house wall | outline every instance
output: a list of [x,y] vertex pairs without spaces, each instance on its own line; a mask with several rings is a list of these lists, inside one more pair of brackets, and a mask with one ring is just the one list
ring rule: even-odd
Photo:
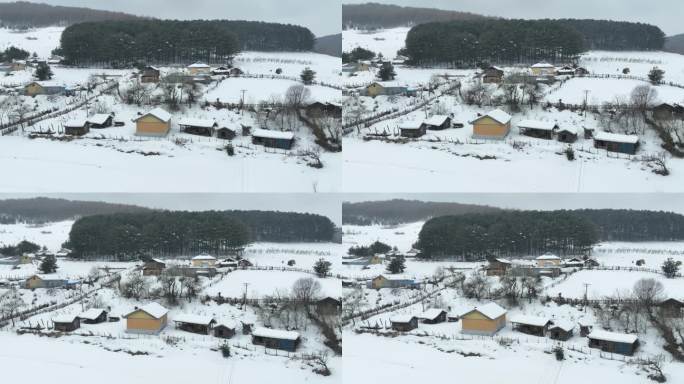
[[153,334],[158,332],[166,326],[167,322],[167,315],[165,315],[159,319],[153,317],[142,310],[138,310],[130,314],[127,318],[127,332],[138,333],[151,333]]
[[164,122],[151,115],[147,115],[137,120],[136,125],[136,135],[157,136],[165,136],[169,132],[170,128],[170,123]]
[[505,314],[494,320],[488,318],[477,311],[474,311],[462,317],[462,332],[464,333],[488,335],[494,334],[505,326],[506,320]]
[[554,260],[537,260],[537,266],[542,268],[545,267],[560,266],[560,262],[562,262],[558,259]]
[[366,88],[367,92],[367,95],[371,97],[375,97],[379,95],[384,94],[384,87],[378,84],[372,84]]
[[42,86],[38,84],[30,84],[25,87],[25,92],[27,96],[33,96],[37,95],[45,93],[44,92],[44,90]]
[[484,117],[476,122],[473,127],[473,136],[477,137],[488,138],[503,138],[507,136],[510,131],[510,122],[507,124],[501,124],[494,120],[488,117]]

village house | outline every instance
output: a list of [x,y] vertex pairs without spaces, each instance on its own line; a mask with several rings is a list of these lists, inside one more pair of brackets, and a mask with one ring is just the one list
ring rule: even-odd
[[490,66],[489,68],[485,69],[482,78],[483,83],[490,83],[499,84],[503,82],[504,70],[498,67],[494,66]]
[[540,256],[535,259],[537,267],[541,268],[554,267],[560,267],[561,263],[561,258],[555,255],[549,254],[545,254]]
[[107,317],[108,313],[106,310],[99,308],[91,308],[81,313],[77,316],[83,323],[90,324],[96,324],[108,321],[106,320],[109,318]]
[[370,256],[367,262],[368,265],[376,265],[384,263],[386,259],[386,255],[377,253],[371,256]]
[[390,318],[391,328],[396,331],[403,332],[408,332],[418,327],[418,317],[411,315],[397,315]]
[[191,259],[191,265],[194,267],[214,267],[216,263],[217,259],[214,257],[210,255],[206,254],[202,254],[197,256],[196,256]]
[[316,312],[322,314],[335,314],[340,312],[342,307],[342,303],[339,299],[329,296],[318,300],[314,303],[314,307]]
[[324,103],[316,101],[309,104],[305,107],[306,115],[312,117],[320,117],[324,116],[335,117],[341,117],[342,111],[342,105],[337,103],[329,102]]
[[206,74],[211,74],[211,67],[208,65],[204,63],[200,62],[197,62],[187,66],[188,73],[193,76],[197,75]]
[[421,314],[417,316],[423,323],[428,324],[435,324],[445,322],[447,321],[447,311],[440,309],[436,308],[432,308],[427,310]]
[[518,127],[521,134],[532,137],[537,138],[549,140],[553,140],[554,133],[559,127],[555,122],[545,121],[527,120],[523,120],[517,124]]
[[579,258],[569,258],[571,259],[566,259],[562,260],[562,265],[563,267],[572,268],[580,268],[584,267],[584,260],[583,260]]
[[80,328],[80,321],[78,317],[74,315],[63,315],[52,318],[53,325],[55,331],[66,332],[70,332]]
[[79,283],[75,280],[71,280],[59,277],[50,277],[43,275],[35,274],[25,280],[23,286],[27,289],[46,288],[44,289],[55,288],[67,288],[75,286]]
[[512,262],[506,259],[500,258],[496,258],[488,262],[488,266],[486,268],[486,272],[487,276],[503,276],[507,274],[512,265]]
[[152,259],[144,263],[142,268],[143,276],[160,276],[165,268],[166,268],[166,264],[162,261],[158,259]]
[[146,66],[142,71],[141,73],[140,80],[142,83],[158,83],[160,80],[160,71],[157,67],[151,66]]
[[217,267],[226,268],[237,268],[238,266],[238,260],[234,258],[228,257],[227,258],[217,261],[216,265]]
[[579,67],[575,68],[575,76],[584,76],[589,74],[589,72],[586,68],[582,67]]
[[533,76],[542,77],[551,77],[556,75],[556,69],[553,65],[546,62],[542,62],[534,64],[530,68],[531,72]]
[[441,115],[435,115],[423,121],[423,124],[427,130],[441,130],[446,129],[451,127],[451,119],[449,116]]
[[512,329],[526,334],[543,337],[545,336],[552,321],[548,318],[535,316],[517,315],[511,318],[510,322],[512,325]]
[[593,134],[594,142],[594,147],[600,149],[604,149],[608,151],[633,155],[636,153],[639,146],[639,136],[635,135],[628,135],[605,132],[606,131],[598,131]]
[[45,82],[31,82],[24,87],[24,94],[31,97],[39,95],[62,95],[66,93],[66,86],[55,85]]
[[598,348],[605,352],[616,353],[630,356],[635,352],[639,345],[638,337],[633,334],[628,334],[613,332],[602,330],[592,330],[587,336],[590,348]]
[[87,123],[89,124],[89,128],[105,128],[113,126],[113,116],[110,114],[106,114],[100,113],[102,114],[96,114],[92,116],[87,119]]
[[213,326],[213,333],[215,337],[222,338],[226,339],[231,338],[235,335],[236,331],[236,327],[235,326],[231,324],[226,324],[220,323]]
[[670,318],[681,318],[683,314],[684,302],[680,300],[671,297],[664,300],[658,304],[659,309],[663,317]]
[[36,257],[35,254],[31,253],[25,253],[21,255],[19,259],[19,264],[32,264]]
[[569,126],[561,126],[556,132],[558,142],[570,143],[574,143],[578,138],[577,128]]
[[654,118],[658,120],[670,120],[676,117],[682,117],[684,114],[684,107],[678,104],[663,103],[654,107],[652,111]]
[[81,136],[87,134],[90,126],[86,119],[73,119],[66,122],[63,126],[65,135],[77,136]]
[[460,316],[462,323],[462,333],[466,334],[485,335],[489,336],[493,335],[506,326],[506,310],[493,302],[487,304],[479,307],[476,307],[464,313]]
[[177,316],[172,320],[176,323],[176,328],[188,332],[206,335],[212,334],[211,333],[214,325],[217,321],[210,316],[206,316],[191,314],[182,314]]
[[182,118],[178,123],[181,132],[197,135],[211,137],[215,129],[218,128],[218,123],[215,121],[210,119]]
[[580,335],[581,337],[585,337],[591,332],[593,328],[593,324],[588,321],[585,319],[579,319],[578,323],[580,330]]
[[226,66],[220,66],[215,68],[214,67],[211,71],[211,74],[214,75],[225,75],[230,76],[230,68]]
[[570,339],[573,335],[574,325],[572,322],[561,320],[555,320],[549,328],[547,333],[550,338],[556,340],[566,341]]
[[215,130],[216,134],[216,137],[220,139],[231,140],[235,138],[237,130],[235,128],[225,127],[220,127]]
[[252,143],[256,145],[261,145],[269,147],[288,150],[292,148],[294,141],[294,133],[292,132],[268,130],[264,129],[254,129],[251,133],[252,139]]
[[575,70],[572,66],[566,65],[562,67],[561,67],[556,70],[557,75],[560,76],[574,76],[575,74]]
[[168,319],[168,310],[156,302],[151,302],[128,313],[123,316],[126,320],[126,332],[130,333],[153,334],[157,334],[166,327]]
[[136,135],[143,136],[166,136],[171,128],[171,114],[163,109],[158,107],[153,109],[148,112],[141,115],[133,120],[136,124]]
[[27,64],[25,60],[13,60],[11,61],[13,62],[9,63],[10,71],[21,71],[26,70]]
[[414,120],[403,121],[403,122],[399,123],[398,127],[400,131],[400,136],[410,138],[415,138],[422,137],[426,132],[426,126],[422,122]]
[[374,82],[366,87],[362,90],[361,94],[365,96],[374,97],[382,95],[386,96],[403,95],[407,93],[407,86],[402,86],[395,82],[391,82]]
[[280,349],[292,352],[295,352],[301,340],[299,333],[294,331],[290,331],[260,327],[256,327],[251,331],[252,339],[252,343],[258,345],[262,345],[268,348]]
[[406,277],[394,276],[387,277],[380,275],[371,280],[368,284],[368,287],[372,289],[393,288],[416,288],[420,285],[413,279],[407,278]]
[[480,139],[504,139],[509,134],[511,125],[511,116],[507,113],[499,109],[496,109],[478,117],[469,123],[473,125],[473,138]]
[[594,259],[590,258],[584,261],[584,267],[587,268],[597,267],[600,266],[599,262]]

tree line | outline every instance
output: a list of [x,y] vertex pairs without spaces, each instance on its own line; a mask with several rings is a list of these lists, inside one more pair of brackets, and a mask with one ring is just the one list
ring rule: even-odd
[[446,64],[458,67],[469,67],[493,64],[503,64],[532,63],[540,61],[548,61],[554,63],[571,63],[577,55],[589,49],[620,50],[655,50],[662,49],[664,42],[664,34],[658,27],[641,23],[622,22],[599,20],[577,20],[573,19],[551,20],[484,19],[477,21],[468,20],[430,23],[414,26],[407,35],[405,52],[416,65],[441,65]]
[[668,212],[659,211],[600,209],[586,209],[572,211],[576,214],[589,220],[596,225],[600,241],[675,241],[684,240],[684,215]]
[[138,19],[139,17],[134,15],[118,12],[98,10],[88,8],[76,7],[56,6],[45,4],[22,1],[15,2],[0,3],[0,26],[23,29],[56,25],[67,25],[80,22],[92,21],[115,20],[125,20]]
[[501,210],[498,208],[480,205],[476,205],[447,202],[429,202],[413,200],[393,199],[394,200],[359,202],[354,203],[348,202],[344,202],[342,208],[342,216],[343,224],[352,225],[372,225],[376,224],[385,225],[393,225],[405,223],[421,221],[431,217],[447,215],[456,215],[472,213],[477,213],[496,212]]
[[343,4],[342,8],[343,28],[371,29],[399,27],[429,22],[456,20],[480,20],[485,18],[485,16],[466,12],[452,11],[428,8],[408,7],[387,4],[369,3],[364,4]]
[[102,214],[129,212],[145,212],[150,211],[150,209],[133,205],[117,204],[93,201],[74,201],[65,199],[61,199],[38,197],[39,198],[21,199],[8,199],[0,200],[0,224],[9,224],[22,223],[37,224],[74,219],[78,217]]
[[126,67],[141,63],[149,64],[162,63],[182,63],[187,64],[197,61],[209,63],[220,63],[227,62],[241,50],[278,51],[304,51],[313,49],[314,36],[308,29],[298,26],[272,23],[245,21],[212,20],[132,20],[80,23],[67,27],[62,34],[60,48],[56,52],[65,57],[65,62],[74,65],[94,65],[118,67]]
[[193,255],[205,252],[215,255],[229,254],[234,248],[244,246],[254,241],[293,242],[331,241],[334,231],[334,226],[330,220],[319,215],[284,212],[238,211],[215,211],[193,212],[171,211],[149,211],[151,212],[121,213],[89,216],[77,220],[72,227],[66,247],[71,249],[77,258],[84,258],[104,256],[113,256],[120,259]]

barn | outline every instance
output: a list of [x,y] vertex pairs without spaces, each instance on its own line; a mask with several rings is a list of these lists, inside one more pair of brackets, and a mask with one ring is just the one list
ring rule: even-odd
[[573,336],[574,324],[571,322],[560,320],[555,320],[548,330],[548,336],[552,339],[566,341]]
[[158,68],[151,66],[146,66],[142,71],[140,78],[142,83],[158,83],[160,79],[160,71]]
[[503,139],[510,133],[511,119],[511,115],[499,109],[496,109],[469,122],[473,125],[473,138],[480,139]]
[[126,320],[126,332],[130,333],[153,334],[158,334],[162,329],[166,327],[168,319],[168,310],[156,302],[152,302],[141,307],[137,308],[123,316]]
[[263,327],[256,327],[251,331],[252,339],[252,343],[258,345],[262,345],[268,348],[280,349],[292,352],[295,352],[301,341],[301,338],[298,332],[267,328]]
[[488,262],[488,266],[486,268],[486,272],[487,276],[504,276],[512,266],[512,262],[506,259],[500,258],[496,258]]
[[662,301],[658,304],[661,313],[664,317],[671,318],[681,318],[683,313],[684,306],[684,302],[675,298],[670,297]]
[[133,120],[136,124],[136,135],[143,136],[166,136],[170,130],[171,126],[171,114],[163,109],[161,108],[156,108],[146,113],[145,113]]
[[493,335],[506,326],[506,315],[507,311],[494,302],[491,302],[487,304],[479,307],[476,307],[464,313],[460,316],[462,320],[462,333],[466,334],[485,335],[489,336]]
[[213,328],[213,333],[215,337],[222,338],[226,339],[234,336],[236,332],[236,328],[234,325],[230,324],[216,324]]
[[191,314],[182,314],[177,316],[172,320],[176,323],[176,328],[185,331],[199,334],[208,335],[212,333],[213,326],[217,321],[210,316],[206,316]]
[[78,316],[72,315],[63,315],[52,318],[52,321],[54,326],[54,330],[64,332],[70,332],[80,328],[80,321]]
[[447,311],[437,308],[431,308],[422,313],[418,317],[423,323],[428,324],[435,324],[439,323],[446,322],[447,318]]
[[215,130],[216,132],[216,137],[222,139],[231,140],[236,137],[236,129],[227,127],[220,127]]
[[510,322],[514,331],[515,330],[527,334],[541,337],[545,336],[552,321],[548,318],[544,317],[521,315],[517,315],[510,318]]
[[586,336],[589,340],[589,347],[600,349],[605,352],[617,353],[630,356],[635,352],[639,345],[639,341],[637,336],[633,334],[628,334],[613,332],[602,330],[593,330]]
[[404,121],[399,123],[398,127],[400,131],[401,137],[413,138],[417,138],[422,136],[426,133],[426,129],[425,125],[421,122],[412,120],[413,121]]
[[578,138],[578,131],[576,127],[567,126],[563,126],[556,131],[557,135],[557,139],[559,142],[570,143],[574,143]]
[[418,326],[418,317],[411,315],[396,315],[390,319],[392,329],[401,332],[407,332],[417,328]]
[[152,259],[144,263],[142,268],[143,276],[159,276],[163,273],[161,272],[166,268],[166,264],[162,261],[158,259]]
[[369,284],[369,288],[375,289],[388,288],[416,288],[419,284],[413,279],[401,276],[395,276],[387,277],[380,275],[371,280]]
[[252,143],[256,145],[264,145],[262,146],[289,150],[292,148],[294,141],[294,133],[292,132],[277,131],[262,129],[254,129],[251,134],[252,138]]
[[90,324],[96,324],[106,322],[108,318],[107,316],[108,314],[106,310],[99,308],[91,308],[83,312],[77,316],[83,323]]
[[499,84],[503,82],[504,70],[498,67],[494,66],[490,66],[489,68],[485,69],[482,78],[483,83],[490,83]]
[[110,114],[95,114],[87,119],[88,125],[89,123],[90,128],[105,128],[113,126],[113,116]]
[[187,118],[182,118],[178,123],[181,132],[184,132],[190,134],[211,137],[215,129],[218,128],[218,124],[216,121],[209,119]]
[[600,149],[604,149],[611,152],[623,153],[633,155],[637,152],[639,145],[639,136],[635,135],[628,135],[605,132],[606,131],[596,131],[593,136],[594,140],[594,147]]
[[89,132],[89,125],[87,120],[81,119],[73,119],[68,121],[64,125],[64,133],[67,135],[76,136],[80,136],[84,135]]
[[423,124],[427,130],[441,130],[446,129],[451,127],[451,119],[449,116],[441,115],[435,115],[423,121]]
[[517,124],[518,127],[521,134],[532,137],[537,138],[549,140],[553,140],[554,132],[560,127],[554,122],[547,121],[527,120],[523,120]]

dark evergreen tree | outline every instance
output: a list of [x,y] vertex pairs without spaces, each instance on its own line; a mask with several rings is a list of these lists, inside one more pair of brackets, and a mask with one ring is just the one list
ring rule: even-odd
[[658,84],[662,81],[664,77],[665,71],[657,67],[654,67],[649,71],[648,76],[649,80],[654,84]]
[[396,274],[403,273],[405,269],[405,260],[403,256],[395,256],[397,257],[393,257],[387,267],[387,272],[391,273],[392,274]]
[[52,79],[53,73],[49,65],[45,63],[39,63],[35,71],[34,75],[38,80],[43,81],[47,80]]
[[39,267],[39,269],[43,274],[47,274],[54,273],[57,271],[58,267],[56,258],[52,255],[49,255],[44,257]]
[[321,258],[315,263],[313,268],[316,273],[319,277],[323,277],[327,276],[330,270],[330,268],[332,264],[328,261]]
[[382,67],[381,67],[378,75],[381,80],[386,81],[394,80],[396,75],[393,65],[389,62],[385,62],[387,63],[383,63]]
[[348,250],[348,254],[361,257],[365,257],[372,256],[376,254],[384,254],[392,250],[392,247],[380,241],[376,241],[368,246],[358,246],[352,247]]
[[315,78],[316,72],[311,69],[307,67],[301,72],[300,77],[304,84],[309,85],[313,82]]
[[666,277],[671,278],[673,278],[677,276],[679,272],[679,270],[682,264],[682,262],[678,260],[676,262],[673,258],[669,258],[662,264],[661,268]]

